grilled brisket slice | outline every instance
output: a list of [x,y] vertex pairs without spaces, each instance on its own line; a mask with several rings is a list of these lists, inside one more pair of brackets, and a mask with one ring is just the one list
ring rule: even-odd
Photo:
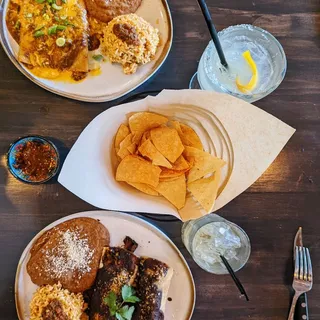
[[171,279],[173,274],[173,269],[164,263],[155,259],[149,258],[141,258],[139,266],[139,274],[138,291],[137,295],[141,300],[137,306],[134,315],[134,320],[163,320],[164,316],[165,306]]
[[90,320],[103,320],[116,319],[110,315],[108,306],[105,304],[104,300],[108,295],[112,291],[118,295],[120,302],[121,296],[121,289],[125,284],[130,286],[135,285],[138,269],[139,259],[134,254],[127,250],[120,247],[105,247],[101,260],[96,282],[93,288],[93,292],[90,303]]
[[123,241],[124,245],[124,247],[125,249],[133,253],[134,253],[134,252],[137,248],[138,247],[138,243],[134,240],[128,236],[127,235]]

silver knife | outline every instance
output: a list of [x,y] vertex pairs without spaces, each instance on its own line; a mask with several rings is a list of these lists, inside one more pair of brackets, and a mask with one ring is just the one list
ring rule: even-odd
[[[294,320],[309,320],[309,314],[308,310],[307,297],[306,293],[303,293],[299,298],[297,302],[296,307],[294,318]],[[295,254],[295,250],[296,246],[304,247],[303,246],[302,231],[302,227],[299,227],[294,240],[293,251],[294,263],[295,265],[295,258],[296,260]]]

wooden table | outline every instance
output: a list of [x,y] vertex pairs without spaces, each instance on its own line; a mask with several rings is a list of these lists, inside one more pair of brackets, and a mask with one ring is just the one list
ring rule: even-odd
[[[233,24],[248,23],[264,28],[274,34],[282,43],[288,59],[288,71],[285,79],[278,89],[268,97],[256,103],[257,106],[274,115],[298,130],[266,173],[249,189],[221,210],[219,214],[243,227],[247,231],[252,243],[252,254],[246,267],[238,273],[251,299],[249,303],[239,298],[238,292],[229,276],[215,276],[202,271],[191,259],[180,239],[181,222],[155,223],[170,236],[186,257],[193,273],[197,289],[197,301],[193,319],[249,319],[253,320],[286,319],[291,295],[292,267],[292,241],[299,225],[304,227],[304,242],[312,252],[315,286],[309,294],[310,319],[316,320],[320,319],[320,210],[320,102],[320,58],[319,41],[320,25],[319,4],[318,0],[293,1],[267,0],[246,0],[236,1],[208,0],[218,30]],[[116,103],[91,104],[69,100],[52,94],[38,87],[22,75],[7,58],[4,52],[0,49],[0,66],[2,75],[0,81],[0,147],[1,153],[0,176],[0,240],[1,246],[0,269],[0,319],[7,320],[17,319],[14,300],[14,278],[18,260],[25,246],[38,231],[53,221],[69,214],[94,208],[76,197],[56,182],[44,185],[32,186],[20,183],[8,173],[5,163],[5,154],[10,143],[21,135],[34,134],[52,137],[58,144],[63,159],[82,130],[95,116]],[[157,75],[137,91],[170,88],[187,88],[189,80],[195,71],[200,57],[210,38],[195,0],[171,0],[170,4],[174,21],[174,44],[168,59]]]

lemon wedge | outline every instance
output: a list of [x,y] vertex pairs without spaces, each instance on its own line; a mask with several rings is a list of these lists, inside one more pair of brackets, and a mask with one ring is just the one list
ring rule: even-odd
[[243,52],[242,56],[246,61],[250,67],[250,68],[252,72],[252,76],[250,80],[247,84],[241,84],[239,80],[239,76],[237,76],[236,81],[237,88],[242,92],[245,93],[252,91],[256,86],[258,81],[258,72],[256,64],[254,60],[253,60],[249,50]]

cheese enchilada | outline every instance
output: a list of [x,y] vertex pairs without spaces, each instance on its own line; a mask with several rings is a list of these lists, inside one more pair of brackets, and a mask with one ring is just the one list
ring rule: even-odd
[[88,70],[88,26],[85,7],[83,0],[21,0],[18,19],[18,23],[20,34],[18,60],[26,65],[36,76],[53,79],[58,77],[65,72],[69,72],[74,80],[80,80],[86,77]]

